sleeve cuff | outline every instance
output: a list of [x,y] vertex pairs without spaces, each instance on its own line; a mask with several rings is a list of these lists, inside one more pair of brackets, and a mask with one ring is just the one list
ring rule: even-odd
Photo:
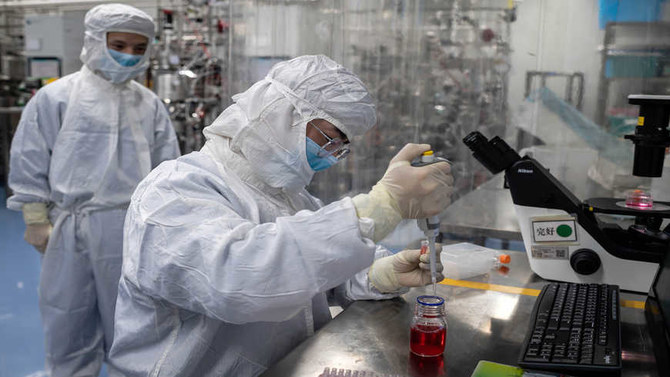
[[42,202],[36,202],[32,203],[27,203],[22,206],[23,217],[25,224],[45,224],[49,223],[48,214],[47,204]]

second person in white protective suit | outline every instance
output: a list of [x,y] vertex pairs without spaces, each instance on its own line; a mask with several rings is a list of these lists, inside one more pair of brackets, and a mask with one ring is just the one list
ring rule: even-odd
[[159,166],[138,186],[131,203],[125,225],[123,272],[119,287],[111,361],[125,376],[258,376],[331,319],[328,297],[342,301],[391,298],[406,291],[405,287],[430,284],[427,256],[420,256],[419,250],[406,250],[394,255],[376,244],[404,218],[422,218],[439,213],[449,204],[453,180],[447,162],[418,168],[409,163],[430,146],[409,144],[393,159],[384,177],[370,192],[324,205],[304,189],[316,172],[347,156],[349,139],[363,134],[376,123],[375,107],[364,85],[356,76],[325,56],[304,56],[274,65],[267,77],[233,98],[233,102],[205,132],[208,141],[203,149]]
[[22,210],[27,227],[25,237],[43,255],[39,289],[39,306],[45,333],[46,368],[49,376],[97,376],[112,343],[114,310],[122,259],[123,223],[132,192],[149,171],[163,161],[176,158],[179,154],[176,137],[164,105],[150,90],[131,80],[147,68],[149,60],[148,48],[154,36],[154,24],[151,17],[136,8],[118,4],[96,6],[86,14],[84,46],[81,55],[83,65],[80,71],[62,78],[40,89],[24,109],[11,149],[9,185],[14,192],[7,204],[10,209]]

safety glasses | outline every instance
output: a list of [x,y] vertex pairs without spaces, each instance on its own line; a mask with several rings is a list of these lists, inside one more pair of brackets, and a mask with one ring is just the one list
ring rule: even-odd
[[343,140],[339,138],[332,138],[330,137],[312,122],[308,123],[313,127],[327,140],[326,144],[322,146],[318,154],[321,158],[330,155],[334,157],[339,160],[344,159],[350,152],[349,146],[349,142]]

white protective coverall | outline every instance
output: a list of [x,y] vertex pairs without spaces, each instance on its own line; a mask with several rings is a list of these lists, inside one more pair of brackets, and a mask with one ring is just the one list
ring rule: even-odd
[[365,133],[376,121],[375,108],[367,90],[357,77],[325,56],[305,56],[275,65],[266,78],[246,91],[233,97],[234,101],[205,132],[208,140],[203,150],[160,165],[140,184],[133,197],[125,224],[124,260],[115,320],[115,337],[110,361],[127,376],[258,376],[331,319],[328,298],[344,300],[391,298],[402,292],[382,295],[368,284],[367,270],[375,258],[388,255],[388,251],[375,245],[370,239],[373,226],[370,219],[359,219],[351,199],[346,198],[325,206],[304,189],[314,175],[305,156],[306,121],[319,118],[328,120],[350,138]]
[[[27,203],[47,203],[53,228],[42,262],[39,290],[39,304],[45,333],[47,373],[51,376],[97,376],[103,360],[111,346],[113,335],[113,317],[122,260],[123,223],[132,192],[149,171],[163,161],[179,156],[177,140],[164,105],[151,91],[134,81],[114,84],[100,76],[110,73],[99,69],[107,54],[106,31],[122,31],[142,34],[152,40],[154,24],[150,17],[137,9],[123,5],[101,5],[88,12],[85,19],[86,35],[81,58],[84,64],[80,71],[62,78],[40,89],[25,107],[11,147],[9,184],[14,193],[7,201],[9,209],[20,210]],[[132,71],[136,75],[147,67],[147,55],[134,67],[118,67],[119,72]]]

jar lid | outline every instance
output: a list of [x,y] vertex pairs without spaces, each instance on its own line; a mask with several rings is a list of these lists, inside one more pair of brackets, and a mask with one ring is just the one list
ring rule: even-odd
[[417,303],[418,303],[422,305],[433,306],[440,306],[444,304],[444,300],[442,297],[431,295],[424,295],[416,297]]

